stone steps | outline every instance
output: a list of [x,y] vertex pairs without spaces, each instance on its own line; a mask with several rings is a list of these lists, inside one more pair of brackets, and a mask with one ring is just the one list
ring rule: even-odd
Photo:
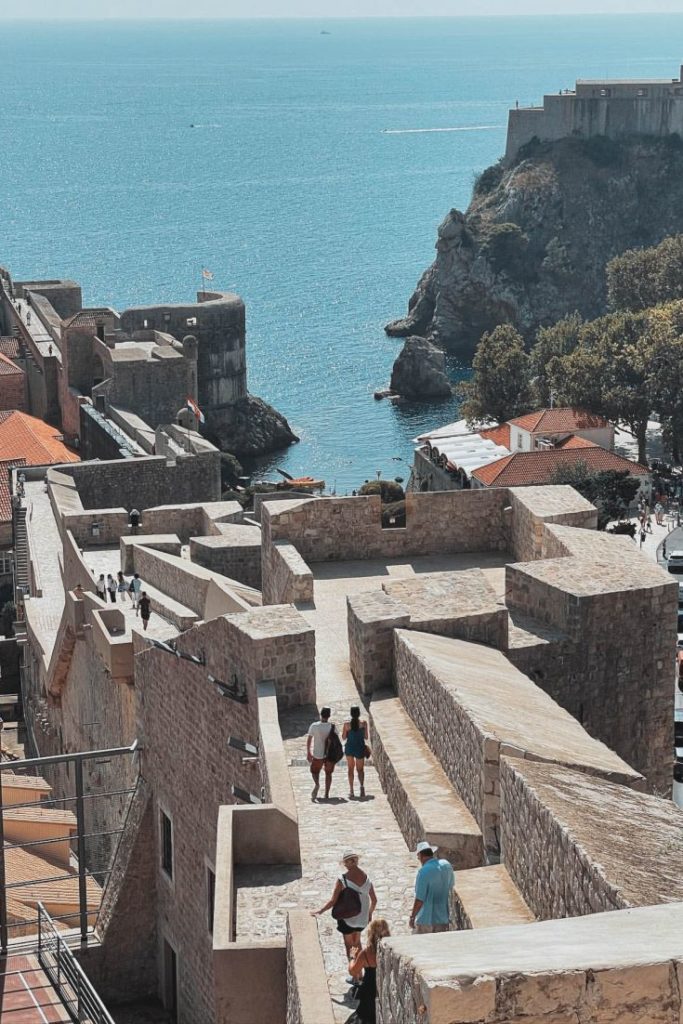
[[503,864],[498,864],[456,872],[455,887],[451,895],[452,920],[459,930],[466,930],[502,926],[527,924],[536,920]]
[[449,860],[457,869],[477,867],[485,863],[483,835],[475,819],[454,789],[438,761],[405,710],[399,698],[388,691],[380,691],[373,699],[369,711],[372,727],[372,757],[381,782],[408,846],[414,850],[418,841],[426,839],[438,847],[439,855]]

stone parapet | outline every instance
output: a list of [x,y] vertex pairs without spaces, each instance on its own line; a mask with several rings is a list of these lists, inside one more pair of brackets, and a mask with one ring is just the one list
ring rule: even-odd
[[286,939],[287,961],[287,1009],[286,1024],[336,1024],[329,992],[326,973],[316,923],[307,910],[293,910],[288,913]]
[[350,670],[362,694],[370,694],[375,690],[390,686],[393,678],[393,637],[395,628],[410,628],[410,611],[397,600],[382,591],[369,591],[364,593],[347,597],[347,617]]
[[455,792],[441,766],[396,697],[386,693],[376,695],[370,706],[373,760],[383,788],[409,848],[414,850],[418,842],[426,839],[438,848],[438,855],[449,860],[457,869],[477,867],[486,861],[482,833],[476,821],[461,799]]
[[314,601],[314,582],[312,572],[294,545],[285,541],[275,543],[264,552],[263,587],[263,604],[306,603]]
[[571,919],[530,924],[522,931],[516,926],[429,936],[391,937],[380,945],[379,970],[378,1024],[533,1024],[572,1024],[580,1020],[596,1024],[674,1024],[683,1010],[683,905],[669,905]]
[[555,765],[534,763],[513,758],[502,758],[500,768],[502,857],[511,875],[532,910],[541,919],[567,917],[683,899],[683,854],[680,843],[683,814],[672,802]]
[[458,930],[464,930],[528,924],[536,920],[503,864],[493,864],[457,872],[455,886],[451,893],[451,920]]
[[190,556],[192,561],[222,575],[256,589],[261,589],[261,533],[257,526],[224,524],[218,536],[191,537],[190,542]]

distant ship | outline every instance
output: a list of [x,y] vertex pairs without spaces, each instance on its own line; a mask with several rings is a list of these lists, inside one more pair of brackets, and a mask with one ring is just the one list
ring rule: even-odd
[[320,34],[323,35],[331,35],[331,32],[330,32],[326,30],[321,30]]

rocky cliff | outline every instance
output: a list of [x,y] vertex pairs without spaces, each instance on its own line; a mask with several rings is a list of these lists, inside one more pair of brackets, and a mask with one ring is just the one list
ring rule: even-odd
[[600,136],[589,140],[566,139],[553,143],[532,142],[521,150],[512,166],[494,165],[479,176],[467,213],[451,210],[439,228],[435,261],[418,282],[406,317],[388,324],[385,331],[392,336],[423,335],[469,361],[482,333],[503,322],[511,322],[529,339],[539,326],[548,324],[577,309],[587,319],[606,312],[605,263],[625,249],[655,244],[664,237],[683,230],[683,143],[677,135],[662,139],[637,138],[617,143]]
[[290,427],[285,417],[262,399],[248,393],[230,406],[222,410],[220,423],[210,423],[206,433],[221,451],[229,452],[241,459],[251,459],[286,447],[299,440]]
[[390,386],[391,391],[398,395],[413,399],[428,399],[451,396],[452,390],[445,369],[445,357],[443,351],[422,337],[408,337],[402,350],[393,365]]

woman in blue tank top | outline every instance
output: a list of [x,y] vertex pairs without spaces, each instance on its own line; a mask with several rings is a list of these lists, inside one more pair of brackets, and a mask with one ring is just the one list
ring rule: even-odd
[[368,729],[366,721],[360,718],[360,709],[357,705],[350,709],[350,720],[345,721],[343,728],[342,739],[345,743],[345,753],[347,760],[350,798],[354,798],[354,770],[357,775],[360,786],[360,799],[365,798],[364,777],[364,763],[366,755],[366,747],[368,735]]

